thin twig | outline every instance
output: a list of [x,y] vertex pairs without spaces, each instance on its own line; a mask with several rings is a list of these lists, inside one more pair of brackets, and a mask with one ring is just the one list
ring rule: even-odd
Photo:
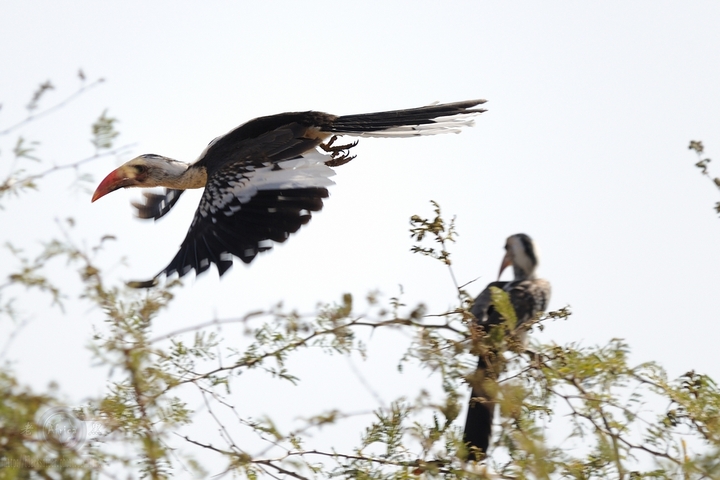
[[225,324],[242,323],[246,323],[253,318],[264,315],[269,314],[269,312],[258,310],[247,314],[240,318],[220,319],[215,319],[199,324],[179,329],[153,338],[148,341],[149,344],[172,338],[178,335],[203,329],[212,326],[217,326]]
[[4,130],[0,130],[0,136],[6,135],[28,123],[43,117],[57,110],[62,108],[79,96],[81,95],[90,89],[99,85],[105,81],[102,77],[89,84],[84,85],[78,90],[57,104],[42,111],[37,113],[32,113],[23,120],[9,127]]

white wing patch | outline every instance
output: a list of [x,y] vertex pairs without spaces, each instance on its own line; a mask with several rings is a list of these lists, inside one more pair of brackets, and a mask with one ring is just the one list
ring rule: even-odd
[[[293,189],[330,186],[335,183],[328,178],[335,175],[334,171],[324,163],[331,160],[331,156],[314,150],[302,157],[277,163],[279,170],[274,167],[264,167],[247,173],[251,184],[259,190],[270,190]],[[246,202],[240,196],[235,194],[242,203]]]

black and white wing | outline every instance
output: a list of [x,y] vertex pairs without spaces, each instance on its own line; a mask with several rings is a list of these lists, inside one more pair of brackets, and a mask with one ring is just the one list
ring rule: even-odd
[[493,307],[491,298],[490,287],[497,287],[507,292],[516,314],[518,321],[516,327],[535,317],[537,314],[545,311],[549,302],[550,294],[550,283],[540,278],[519,281],[503,282],[492,282],[476,298],[470,311],[477,319],[479,324],[487,327],[500,324],[503,320],[501,316]]
[[[176,255],[166,268],[160,273],[169,276],[175,273],[182,277],[193,269],[198,275],[215,263],[221,276],[233,265],[233,255],[249,264],[258,253],[272,248],[273,242],[283,242],[311,219],[311,213],[319,211],[324,207],[322,199],[328,196],[327,186],[333,183],[329,178],[335,172],[323,163],[311,165],[306,157],[252,170],[243,165],[235,164],[221,170],[210,177],[189,230]],[[133,284],[135,286],[151,286],[153,281]]]
[[129,282],[132,287],[151,287],[160,275],[170,276],[176,273],[181,277],[193,270],[199,275],[215,263],[221,276],[233,265],[232,257],[236,256],[246,263],[250,263],[258,253],[272,248],[273,242],[282,242],[310,220],[312,212],[320,211],[324,205],[322,199],[328,197],[327,187],[335,183],[329,178],[335,174],[325,163],[333,158],[314,148],[321,142],[316,138],[307,138],[298,132],[299,125],[291,124],[260,136],[230,152],[224,151],[224,161],[212,156],[201,159],[208,172],[207,183],[189,230],[175,257],[154,279],[144,282]]

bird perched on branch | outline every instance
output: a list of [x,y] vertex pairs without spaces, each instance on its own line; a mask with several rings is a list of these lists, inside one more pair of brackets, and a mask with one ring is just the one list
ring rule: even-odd
[[[474,301],[471,312],[477,318],[477,324],[487,332],[494,326],[501,327],[508,324],[496,307],[494,300],[497,296],[493,291],[493,287],[506,292],[515,313],[516,321],[513,332],[522,345],[526,344],[527,331],[521,325],[533,319],[546,310],[551,295],[551,287],[548,281],[537,278],[535,273],[538,263],[538,255],[532,240],[527,234],[515,234],[508,238],[505,245],[506,253],[503,259],[497,281],[489,284]],[[479,356],[477,370],[470,380],[472,391],[464,433],[464,442],[469,448],[470,458],[482,459],[487,453],[491,438],[496,396],[496,381],[501,373],[504,363],[502,358],[503,348],[489,340],[485,346],[487,351]],[[512,266],[514,273],[514,281],[499,281],[501,275],[508,266]]]
[[134,204],[140,218],[160,218],[172,208],[185,189],[205,188],[185,240],[171,263],[150,281],[130,283],[132,287],[153,287],[161,275],[169,276],[176,273],[181,277],[194,269],[198,275],[215,263],[221,276],[229,269],[234,255],[249,264],[259,252],[269,250],[274,242],[283,242],[311,219],[311,212],[320,211],[334,172],[331,167],[342,165],[353,158],[348,152],[356,143],[337,145],[337,136],[366,137],[408,137],[456,132],[472,123],[472,117],[486,110],[477,107],[483,99],[393,111],[339,116],[314,111],[285,113],[253,119],[211,142],[195,163],[188,164],[155,154],[140,155],[109,174],[98,186],[92,198],[93,202],[117,189],[132,187],[167,187],[164,194],[145,193],[145,204]]

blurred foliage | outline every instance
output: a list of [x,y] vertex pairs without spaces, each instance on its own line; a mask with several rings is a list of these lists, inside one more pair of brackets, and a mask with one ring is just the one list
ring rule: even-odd
[[454,218],[447,224],[442,217],[440,207],[436,202],[430,201],[434,208],[435,217],[432,220],[423,218],[418,215],[414,215],[409,219],[412,226],[410,230],[411,237],[418,242],[422,242],[425,238],[432,238],[434,242],[440,244],[441,248],[439,251],[433,247],[424,247],[418,244],[414,245],[411,249],[412,253],[417,253],[437,259],[449,266],[451,265],[450,254],[448,250],[449,243],[455,243],[457,234],[454,223],[456,222]]
[[[47,107],[42,107],[43,103],[55,88],[49,80],[39,85],[26,107],[27,115],[21,120],[0,127],[0,142],[8,141],[13,142],[12,157],[8,165],[6,158],[1,157],[0,169],[0,201],[6,194],[17,196],[29,190],[37,190],[37,181],[61,170],[72,170],[76,173],[75,186],[91,184],[94,180],[91,176],[80,171],[82,165],[106,156],[120,155],[129,149],[132,145],[114,146],[114,142],[119,134],[116,129],[116,119],[108,116],[105,109],[91,126],[91,142],[95,147],[95,153],[84,159],[60,165],[42,161],[37,155],[37,149],[41,144],[40,140],[30,139],[20,134],[13,140],[7,138],[16,132],[21,131],[31,123],[46,116],[60,113],[66,107],[92,89],[104,83],[104,79],[100,78],[88,83],[84,73],[79,71],[80,86],[76,91]],[[0,125],[5,123],[0,115]],[[5,207],[0,202],[0,209]],[[27,163],[32,161],[35,165]]]
[[[711,159],[707,157],[704,158],[704,146],[701,141],[691,140],[688,149],[695,151],[699,161],[694,165],[700,169],[702,174],[708,178],[715,186],[716,188],[720,189],[720,178],[714,177],[710,174],[708,166],[711,161]],[[715,203],[715,211],[720,214],[720,201]]]
[[[106,281],[102,259],[103,248],[115,238],[77,239],[77,227],[71,219],[59,223],[36,256],[12,244],[11,232],[5,230],[3,240],[16,265],[4,265],[0,294],[0,321],[19,327],[22,322],[14,302],[30,289],[48,295],[59,310],[74,301],[93,307],[99,317],[89,341],[96,368],[107,368],[109,379],[103,394],[72,410],[78,425],[92,426],[79,443],[75,426],[69,438],[47,414],[62,406],[60,386],[38,394],[21,384],[8,363],[0,368],[0,478],[91,479],[99,476],[161,479],[185,474],[201,478],[211,475],[247,478],[459,479],[464,478],[676,479],[720,478],[720,392],[712,379],[692,371],[672,381],[656,363],[629,364],[629,347],[620,339],[603,346],[536,344],[528,352],[511,340],[514,311],[503,291],[494,292],[494,303],[507,321],[499,330],[484,333],[468,310],[473,298],[455,283],[449,246],[457,238],[454,222],[445,222],[438,204],[433,202],[434,215],[430,220],[418,215],[411,217],[413,251],[443,263],[458,289],[458,306],[442,314],[428,315],[424,306],[397,296],[384,303],[375,292],[360,301],[349,293],[306,316],[279,306],[224,320],[213,319],[163,335],[153,333],[153,319],[166,314],[180,282],[174,281],[145,293]],[[306,412],[300,426],[289,431],[268,418],[248,417],[232,395],[246,371],[255,370],[277,381],[299,383],[302,373],[290,368],[289,358],[308,348],[318,349],[328,355],[369,355],[357,332],[387,328],[403,330],[412,340],[407,351],[397,351],[399,372],[415,366],[428,371],[426,384],[367,415],[337,410]],[[26,173],[26,161],[43,164],[33,151],[36,141],[22,138],[22,127],[47,112],[59,113],[78,93],[45,111],[41,108],[53,86],[48,81],[39,87],[28,105],[29,117],[0,132],[0,140],[17,131],[9,174],[0,184],[0,195],[37,189],[36,181],[64,168],[79,170],[83,163],[113,152],[117,120],[104,113],[90,127],[96,154],[71,164]],[[498,391],[499,411],[493,451],[484,463],[466,462],[467,452],[462,442],[461,414],[469,399],[468,379],[473,375],[477,355],[491,347],[502,363],[493,387]],[[345,438],[356,433],[359,443],[349,451],[317,448],[314,433],[331,425],[339,428]],[[187,403],[189,389],[199,395],[215,428],[187,430],[198,414]],[[247,346],[219,335],[219,325],[234,324],[244,328]],[[58,260],[68,264],[68,275],[57,285],[47,276],[46,268]],[[570,310],[563,309],[538,317],[529,327],[569,318]],[[345,422],[360,415],[367,420],[363,430],[348,432]],[[192,453],[218,457],[213,462],[199,462]],[[72,297],[70,284],[81,286],[79,295]],[[80,72],[81,93],[87,89],[84,73]]]
[[115,129],[115,125],[118,119],[107,116],[107,110],[105,110],[95,122],[92,126],[92,131],[93,137],[91,141],[98,151],[104,150],[112,148],[113,142],[120,133]]

